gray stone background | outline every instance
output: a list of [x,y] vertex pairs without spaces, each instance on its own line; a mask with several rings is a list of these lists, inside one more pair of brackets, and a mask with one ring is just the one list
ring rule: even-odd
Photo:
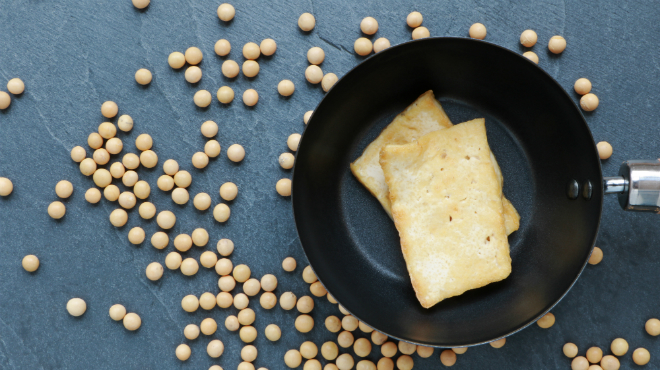
[[[532,49],[540,56],[540,65],[570,91],[576,78],[589,77],[602,105],[586,117],[596,140],[607,140],[615,147],[613,157],[603,163],[604,174],[615,174],[621,160],[657,158],[660,64],[658,9],[654,1],[438,1],[235,1],[236,17],[231,23],[220,22],[215,13],[220,1],[153,0],[147,10],[137,11],[129,1],[80,1],[0,0],[0,89],[14,76],[26,82],[26,93],[13,99],[10,109],[0,112],[0,175],[13,180],[14,194],[0,200],[0,369],[207,369],[212,363],[234,370],[240,361],[241,340],[223,327],[224,318],[235,309],[187,314],[179,304],[184,295],[218,291],[215,271],[202,268],[194,278],[167,270],[162,280],[154,283],[146,279],[144,268],[152,261],[162,262],[172,246],[160,252],[147,243],[133,247],[125,238],[129,229],[140,224],[150,237],[158,229],[154,220],[146,222],[131,210],[127,226],[117,229],[108,223],[108,214],[117,206],[105,200],[93,206],[84,201],[84,191],[94,185],[68,156],[72,146],[86,146],[86,138],[103,120],[99,106],[108,99],[118,103],[120,113],[134,117],[134,130],[117,135],[125,142],[124,152],[135,152],[134,139],[143,132],[151,134],[160,162],[171,157],[192,173],[191,197],[200,192],[210,193],[217,204],[219,184],[231,180],[239,186],[239,197],[231,203],[232,217],[220,226],[208,212],[176,204],[155,186],[162,167],[138,172],[153,187],[150,199],[159,210],[172,209],[179,216],[172,234],[187,233],[200,226],[211,232],[210,251],[223,236],[236,242],[233,263],[249,263],[255,277],[274,272],[279,280],[278,294],[290,290],[300,296],[309,292],[300,275],[306,263],[295,231],[289,200],[275,194],[275,181],[291,174],[278,166],[277,157],[285,151],[288,134],[303,131],[302,113],[313,109],[325,93],[304,81],[307,49],[320,45],[327,53],[322,69],[341,76],[363,59],[352,52],[362,17],[373,16],[380,22],[379,34],[395,44],[411,39],[404,19],[411,10],[420,11],[432,36],[466,36],[470,24],[481,21],[488,27],[488,41],[522,52],[518,39],[523,29],[536,29],[540,42]],[[652,358],[648,368],[659,368],[659,341],[644,332],[645,320],[660,316],[660,232],[658,215],[621,212],[614,197],[607,197],[598,244],[606,255],[601,265],[588,266],[574,288],[553,311],[558,321],[549,331],[533,326],[509,338],[504,349],[479,346],[458,357],[457,369],[568,369],[570,362],[560,351],[567,340],[578,344],[581,354],[595,344],[609,353],[609,343],[616,337],[627,338],[631,351],[621,359],[622,368],[636,368],[630,353],[639,346],[650,350]],[[250,306],[257,310],[257,366],[283,370],[283,352],[311,339],[318,345],[335,337],[321,324],[328,314],[340,314],[334,305],[316,298],[315,329],[306,336],[292,329],[296,313],[275,309],[265,312],[254,299]],[[269,37],[276,39],[279,48],[273,57],[260,59],[261,73],[251,81],[243,76],[228,81],[219,71],[223,59],[213,53],[214,42],[223,37],[233,43],[230,58],[242,63],[241,45]],[[195,107],[191,96],[200,88],[214,92],[227,83],[239,96],[249,87],[257,89],[261,99],[255,108],[246,108],[239,99],[224,107],[215,100],[207,110]],[[201,172],[190,164],[192,153],[202,150],[206,139],[199,132],[200,123],[211,118],[219,124],[222,155]],[[184,81],[183,70],[172,70],[167,63],[167,55],[197,45],[204,53],[202,81],[194,86]],[[214,317],[220,325],[215,337],[225,342],[225,355],[214,361],[206,353],[207,336],[188,342],[181,333],[185,325],[199,322],[206,317]],[[45,210],[56,198],[53,186],[64,178],[76,187],[62,221],[51,220]],[[119,302],[143,318],[142,328],[131,333],[108,317],[108,307]],[[88,310],[81,318],[73,318],[64,310],[68,299],[79,296],[87,301]],[[568,40],[567,50],[559,57],[548,54],[546,41],[557,33]],[[312,34],[302,34],[296,20],[303,11],[315,14],[318,23]],[[237,166],[226,158],[226,148],[235,142],[244,145],[248,156]],[[25,254],[39,255],[41,267],[34,275],[24,271],[19,263]],[[291,79],[296,85],[296,93],[288,100],[277,95],[276,86],[281,79]],[[149,87],[137,85],[133,76],[138,68],[149,68],[155,76]],[[272,322],[284,329],[281,341],[267,342],[262,329]],[[438,350],[429,360],[414,356],[416,369],[441,368]],[[176,345],[190,342],[193,354],[185,364],[174,358]],[[285,256],[294,256],[300,265],[294,273],[285,273],[279,265]],[[187,254],[197,258],[203,250],[195,247]],[[377,360],[381,351],[375,346],[370,359]]]

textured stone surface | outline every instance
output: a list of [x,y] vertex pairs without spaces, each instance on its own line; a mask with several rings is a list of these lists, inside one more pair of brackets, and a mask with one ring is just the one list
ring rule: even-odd
[[[277,166],[277,156],[287,150],[286,137],[303,130],[302,115],[321,100],[323,91],[303,80],[308,47],[321,46],[327,54],[322,69],[341,76],[362,59],[351,52],[363,16],[373,16],[380,22],[379,34],[395,44],[411,39],[404,19],[411,10],[419,10],[432,36],[466,36],[470,24],[481,21],[489,28],[486,40],[522,52],[518,39],[524,28],[536,29],[540,42],[532,49],[540,56],[540,65],[570,91],[576,78],[589,77],[602,106],[585,116],[597,141],[606,140],[614,146],[614,156],[603,164],[604,174],[615,174],[621,160],[657,158],[660,55],[655,43],[659,30],[655,3],[527,1],[418,1],[415,6],[397,1],[236,1],[237,17],[227,25],[217,19],[216,9],[220,2],[156,0],[144,11],[137,11],[128,0],[68,2],[0,0],[0,89],[9,78],[20,77],[26,82],[26,92],[0,113],[0,174],[13,180],[15,192],[0,202],[0,369],[131,369],[208,368],[212,363],[234,370],[240,360],[241,340],[223,327],[224,318],[235,309],[188,314],[179,307],[183,295],[217,291],[215,271],[203,269],[191,279],[167,270],[160,282],[147,281],[144,270],[151,261],[163,262],[167,251],[157,251],[147,242],[140,246],[129,245],[126,236],[131,227],[141,225],[150,237],[158,228],[154,221],[144,222],[133,209],[124,228],[111,227],[107,216],[117,205],[105,201],[93,206],[84,201],[84,192],[93,184],[68,157],[73,145],[86,145],[86,138],[103,120],[99,107],[106,99],[118,102],[120,113],[132,115],[136,127],[128,134],[120,133],[126,152],[135,152],[134,139],[141,133],[151,134],[160,162],[172,157],[194,175],[190,198],[201,191],[209,193],[217,205],[219,184],[230,180],[239,185],[239,197],[231,203],[232,217],[224,226],[213,221],[211,213],[177,205],[155,186],[162,167],[138,172],[153,186],[151,200],[159,210],[173,209],[179,217],[172,236],[204,226],[211,234],[210,250],[221,237],[232,238],[236,244],[233,263],[249,263],[255,277],[274,272],[281,283],[276,291],[309,294],[300,274],[306,263],[296,235],[289,201],[275,194],[274,182],[291,174]],[[579,345],[581,355],[593,344],[607,350],[612,338],[625,337],[632,351],[621,359],[623,369],[633,367],[630,355],[635,347],[651,350],[651,364],[658,364],[658,341],[643,332],[646,319],[659,316],[660,231],[657,215],[621,212],[614,197],[607,197],[598,244],[604,251],[603,263],[588,267],[573,289],[553,311],[558,323],[546,331],[535,325],[509,338],[505,348],[477,347],[458,357],[456,368],[522,369],[569,368],[570,361],[561,354],[561,346],[569,340]],[[324,299],[317,299],[313,316],[318,324],[308,336],[292,330],[296,313],[278,308],[265,312],[254,299],[250,305],[257,311],[257,366],[283,370],[283,353],[310,338],[319,345],[336,337],[323,328],[324,317],[340,312]],[[228,81],[219,71],[223,59],[213,53],[213,44],[222,37],[232,42],[230,58],[242,63],[241,45],[270,36],[279,42],[276,55],[260,59],[261,73],[251,81],[243,76]],[[225,354],[216,361],[206,355],[207,336],[191,341],[192,359],[183,364],[173,356],[177,344],[184,343],[183,327],[208,317],[216,318],[220,328],[214,336],[225,343]],[[204,53],[202,81],[192,86],[166,64],[168,53],[197,45]],[[192,168],[191,155],[202,150],[206,139],[198,132],[202,121],[216,120],[224,153],[203,171]],[[63,219],[55,222],[45,213],[49,203],[57,199],[53,187],[61,178],[73,182],[75,189]],[[108,308],[118,302],[142,316],[142,328],[131,333],[108,318]],[[88,311],[80,318],[69,317],[64,306],[72,296],[87,300]],[[569,45],[561,57],[548,54],[546,41],[554,34],[564,35]],[[226,107],[215,102],[216,90],[226,83],[236,91],[237,101]],[[315,14],[318,26],[307,35],[297,28],[297,17],[306,10]],[[226,159],[226,148],[235,142],[244,145],[248,156],[237,166]],[[215,97],[208,110],[194,107],[191,96],[199,89],[208,89]],[[32,253],[40,256],[41,268],[29,275],[19,266],[22,256]],[[298,88],[291,98],[281,98],[275,88],[281,79],[292,79]],[[258,106],[246,109],[239,97],[251,86],[261,93]],[[149,68],[155,75],[150,87],[136,85],[133,75],[138,68]],[[272,322],[284,329],[279,343],[267,342],[262,330]],[[440,367],[437,350],[431,359],[415,357],[415,370]],[[289,255],[296,257],[300,266],[293,274],[281,271],[280,260]],[[197,258],[203,249],[195,247],[186,254]],[[381,353],[375,345],[370,358],[377,360]]]

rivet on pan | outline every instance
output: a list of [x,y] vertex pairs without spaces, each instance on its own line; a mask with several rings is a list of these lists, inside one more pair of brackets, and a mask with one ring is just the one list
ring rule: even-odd
[[570,180],[567,187],[567,195],[569,199],[573,200],[577,198],[579,194],[579,185],[577,181],[575,180]]
[[590,200],[592,196],[592,192],[593,188],[591,182],[587,180],[583,185],[582,194],[583,198],[587,200]]

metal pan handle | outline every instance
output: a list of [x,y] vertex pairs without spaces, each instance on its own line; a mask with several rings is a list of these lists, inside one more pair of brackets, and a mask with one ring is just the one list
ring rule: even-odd
[[604,194],[618,194],[618,199],[622,208],[627,211],[643,211],[660,213],[660,160],[647,161],[643,160],[630,160],[622,163],[619,170],[619,176],[611,177],[604,177],[603,182]]

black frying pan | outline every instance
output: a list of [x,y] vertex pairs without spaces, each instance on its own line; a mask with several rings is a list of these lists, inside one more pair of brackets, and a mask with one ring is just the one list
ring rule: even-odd
[[[461,38],[432,38],[405,43],[388,49],[366,60],[344,76],[325,97],[313,114],[298,150],[293,181],[293,207],[300,240],[313,269],[328,291],[349,311],[363,322],[395,338],[420,344],[447,347],[479,344],[509,335],[534,322],[552,308],[571,288],[587,262],[598,231],[603,199],[602,174],[597,150],[587,125],[578,108],[562,87],[534,63],[511,51],[485,42]],[[509,237],[513,272],[507,279],[441,302],[430,309],[422,308],[415,296],[402,255],[397,230],[377,200],[353,177],[348,166],[394,117],[429,88],[433,90],[454,124],[485,116],[489,142],[503,172],[505,194],[521,214],[521,228]]]

